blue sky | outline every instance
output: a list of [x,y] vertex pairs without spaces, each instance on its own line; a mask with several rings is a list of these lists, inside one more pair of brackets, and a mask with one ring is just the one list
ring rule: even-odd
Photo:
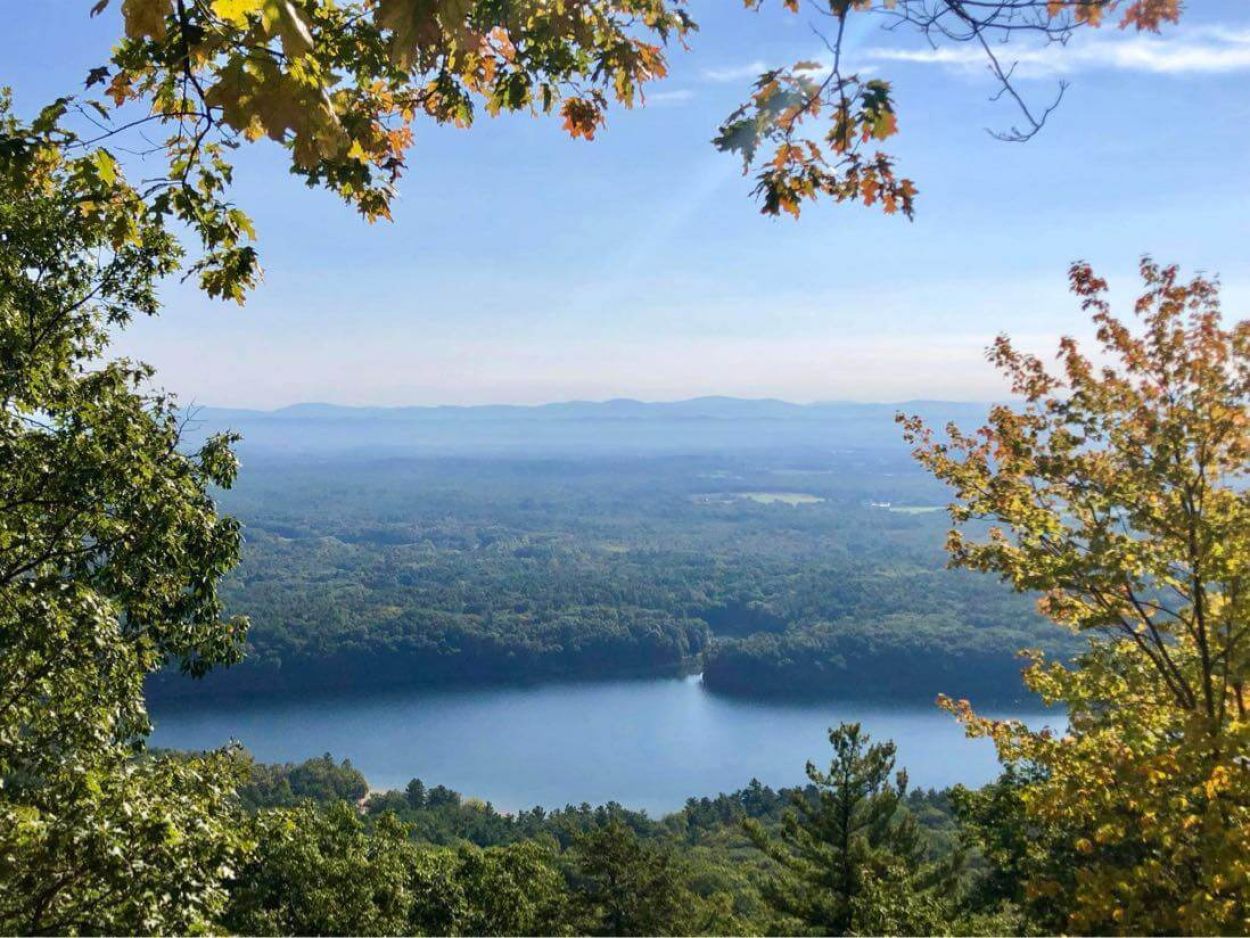
[[[914,223],[853,206],[817,205],[796,221],[760,217],[737,165],[708,144],[720,119],[740,100],[759,66],[821,56],[808,14],[745,13],[737,2],[698,0],[691,7],[702,28],[690,53],[672,52],[672,77],[652,90],[646,109],[614,112],[595,142],[570,141],[551,120],[482,118],[469,132],[421,125],[392,224],[366,225],[335,199],[286,176],[282,153],[266,142],[240,157],[236,199],[257,219],[266,280],[244,309],[215,303],[171,285],[165,315],[132,328],[118,348],[158,366],[161,382],[186,400],[206,404],[270,407],[311,400],[356,404],[521,402],[625,396],[659,400],[713,393],[815,400],[987,399],[1003,393],[981,350],[1000,330],[1043,352],[1063,333],[1085,334],[1084,319],[1064,290],[1067,263],[1085,257],[1109,275],[1125,310],[1133,297],[1135,261],[1143,252],[1222,275],[1228,315],[1243,316],[1250,293],[1250,207],[1244,175],[1250,153],[1250,10],[1239,0],[1194,2],[1184,25],[1155,40],[1106,30],[1079,37],[1065,49],[1018,49],[1022,87],[1045,99],[1061,76],[1073,84],[1045,132],[1026,145],[995,142],[983,131],[1015,120],[1008,106],[987,101],[994,87],[968,49],[930,49],[881,32],[865,17],[848,44],[851,61],[895,82],[900,109],[899,165],[922,189]],[[80,87],[87,68],[104,60],[116,23],[87,17],[88,0],[10,3],[0,44],[1,82],[13,85],[20,110]]]

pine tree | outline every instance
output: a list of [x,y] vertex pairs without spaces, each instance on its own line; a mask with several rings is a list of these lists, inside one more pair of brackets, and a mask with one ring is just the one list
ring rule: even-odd
[[775,876],[764,887],[764,897],[777,913],[817,934],[885,933],[922,934],[936,931],[952,912],[952,867],[928,863],[924,841],[914,818],[902,807],[908,785],[905,771],[894,772],[896,752],[893,742],[873,744],[858,723],[842,724],[828,733],[835,753],[827,772],[808,762],[807,775],[817,791],[798,793],[776,836],[751,819],[745,825],[754,844],[778,864]]

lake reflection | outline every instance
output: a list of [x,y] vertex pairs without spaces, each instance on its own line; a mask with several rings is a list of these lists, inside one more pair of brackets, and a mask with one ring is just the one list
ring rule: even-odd
[[[806,760],[828,761],[827,727],[842,721],[860,721],[875,739],[894,738],[913,786],[941,787],[957,783],[980,785],[998,773],[993,747],[987,740],[967,740],[955,720],[934,706],[861,701],[783,702],[729,698],[706,692],[697,677],[463,690],[410,690],[382,695],[155,705],[153,745],[186,749],[213,748],[236,738],[264,762],[298,761],[327,752],[351,759],[375,788],[401,788],[414,776],[491,802],[501,809],[614,801],[658,815],[679,808],[687,798],[742,788],[753,776],[774,787],[802,782]],[[1032,714],[1029,723],[1047,723],[1047,717]]]

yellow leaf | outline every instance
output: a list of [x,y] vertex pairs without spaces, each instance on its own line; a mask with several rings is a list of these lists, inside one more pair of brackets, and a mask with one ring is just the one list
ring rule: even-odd
[[259,12],[265,0],[213,0],[212,9],[215,15],[228,22],[238,25],[246,25],[248,15]]
[[134,39],[152,38],[163,39],[166,34],[166,18],[171,12],[173,0],[123,0],[122,8],[126,37]]
[[284,54],[289,58],[295,58],[312,50],[314,45],[313,37],[303,16],[290,0],[263,0],[262,21],[267,33],[272,35],[276,32],[281,41]]

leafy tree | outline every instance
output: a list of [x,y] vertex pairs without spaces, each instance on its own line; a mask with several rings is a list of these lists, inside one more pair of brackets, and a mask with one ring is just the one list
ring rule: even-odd
[[330,754],[326,753],[321,758],[307,760],[291,769],[288,776],[293,792],[298,796],[311,798],[318,801],[335,800],[358,802],[368,794],[368,786],[363,774],[353,767],[350,761],[345,759],[336,764]]
[[963,901],[969,918],[1002,916],[1006,918],[998,933],[1060,933],[1066,928],[1067,910],[1058,896],[1029,890],[1028,885],[1042,869],[1078,868],[1084,859],[1062,837],[1060,831],[1032,816],[1025,810],[1024,790],[1038,779],[1024,776],[1019,768],[1011,764],[996,781],[974,790],[958,786],[951,791],[952,807],[963,846],[977,857],[978,867]]
[[415,898],[409,920],[412,931],[426,934],[499,935],[551,935],[568,933],[569,898],[565,880],[555,864],[552,851],[535,841],[526,842],[483,850],[466,845],[453,852],[442,851],[424,854],[417,862],[412,879]]
[[1024,681],[1046,701],[1066,706],[1070,726],[1063,734],[978,717],[967,702],[947,702],[973,734],[993,737],[1004,765],[1017,772],[1024,818],[1062,845],[1024,866],[1028,894],[1052,898],[1067,914],[1066,928],[1078,931],[1242,933],[1250,929],[1250,735],[1246,689],[1250,655],[1246,578],[1250,568],[1250,495],[1244,482],[1250,462],[1250,321],[1223,327],[1216,284],[1201,276],[1184,282],[1176,268],[1141,263],[1145,291],[1135,304],[1140,332],[1111,314],[1105,283],[1084,263],[1071,268],[1071,287],[1094,319],[1105,365],[1090,361],[1071,338],[1062,341],[1057,374],[1001,337],[990,352],[1024,400],[1023,409],[996,407],[986,428],[969,435],[952,426],[940,441],[918,419],[904,421],[922,463],[955,490],[950,548],[954,564],[999,574],[1019,590],[1042,591],[1041,609],[1058,623],[1088,637],[1088,649],[1069,665],[1034,654]]
[[307,760],[300,764],[269,765],[250,761],[247,782],[239,788],[239,796],[244,806],[253,809],[268,807],[292,807],[305,799],[316,802],[343,801],[358,803],[368,794],[368,785],[364,776],[346,759],[336,764],[328,753],[319,758]]
[[941,930],[951,911],[951,869],[926,862],[926,847],[914,817],[903,809],[908,784],[905,771],[894,773],[895,747],[892,742],[873,744],[857,723],[843,724],[828,733],[835,753],[827,772],[808,762],[807,774],[815,788],[814,796],[798,793],[776,836],[752,819],[745,823],[752,842],[778,865],[777,874],[765,885],[764,896],[777,912],[815,934],[927,934]]
[[227,809],[239,767],[226,753],[193,760],[133,760],[149,728],[141,691],[145,676],[172,660],[191,675],[239,658],[246,626],[244,619],[223,621],[215,581],[238,560],[238,525],[217,515],[209,487],[230,485],[237,467],[226,437],[215,437],[193,454],[180,448],[180,418],[169,399],[150,390],[146,366],[104,357],[109,332],[156,308],[155,285],[179,263],[178,245],[139,206],[143,200],[99,154],[68,160],[58,148],[29,145],[50,128],[19,126],[0,99],[0,426],[0,925],[7,931],[182,931],[205,926],[225,899],[221,883],[242,844]]
[[[744,174],[757,169],[755,193],[765,214],[789,213],[797,217],[804,201],[822,197],[880,206],[884,212],[912,217],[917,189],[912,180],[897,176],[894,158],[875,147],[898,132],[898,114],[889,80],[852,71],[842,54],[849,19],[874,15],[895,32],[916,31],[932,44],[970,43],[984,51],[987,66],[999,88],[996,96],[1016,105],[1021,122],[993,135],[1005,141],[1023,142],[1039,132],[1063,96],[1067,84],[1061,84],[1055,98],[1044,106],[1028,102],[1012,80],[1015,64],[1003,59],[1011,53],[1003,45],[1022,34],[1049,42],[1066,43],[1078,28],[1100,25],[1109,14],[1118,14],[1119,27],[1156,32],[1164,21],[1176,22],[1182,9],[1179,0],[992,0],[975,3],[953,0],[825,0],[810,7],[827,18],[831,29],[820,35],[829,51],[826,61],[806,60],[767,70],[758,77],[747,100],[726,119],[713,142],[720,149],[741,156]],[[799,0],[781,0],[784,8],[798,13]],[[746,0],[748,9],[762,9],[765,0]]]
[[225,883],[251,847],[234,808],[234,787],[238,780],[238,764],[228,752],[187,759],[125,760],[113,752],[91,756],[80,753],[66,754],[66,764],[55,774],[35,782],[8,778],[0,818],[0,928],[12,934],[119,934],[190,933],[203,930],[216,921],[226,903]]
[[370,833],[353,807],[339,801],[320,808],[308,803],[293,809],[266,812],[255,820],[257,849],[231,883],[230,903],[223,920],[227,928],[241,934],[272,935],[397,935],[407,933],[412,895],[409,884],[412,850],[405,828],[390,816],[382,816]]
[[578,837],[572,848],[575,858],[575,885],[582,923],[579,930],[592,935],[669,935],[689,933],[694,930],[690,917],[694,899],[682,886],[676,862],[669,852],[641,841],[625,823],[614,817],[605,824]]
[[430,849],[411,842],[408,828],[389,814],[382,814],[369,827],[349,804],[340,801],[261,813],[254,820],[256,850],[231,884],[229,906],[222,922],[233,931],[245,934],[507,935],[564,933],[567,898],[565,883],[549,849],[533,841],[485,850],[469,846],[452,849]]

